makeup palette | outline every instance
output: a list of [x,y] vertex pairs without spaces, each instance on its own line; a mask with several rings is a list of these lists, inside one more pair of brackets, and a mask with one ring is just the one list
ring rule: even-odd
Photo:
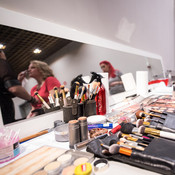
[[173,96],[171,95],[162,95],[158,97],[154,102],[149,105],[146,105],[144,108],[147,110],[155,110],[157,111],[167,113],[165,112],[171,113],[175,113],[175,99],[171,97]]
[[[48,175],[58,175],[56,174],[69,175],[74,174],[74,171],[77,166],[84,163],[89,163],[93,162],[94,158],[94,154],[92,154],[88,152],[83,152],[76,150],[69,150],[62,154],[54,160],[46,165],[41,169],[37,172],[42,171],[47,172]],[[36,171],[35,173],[37,173]]]

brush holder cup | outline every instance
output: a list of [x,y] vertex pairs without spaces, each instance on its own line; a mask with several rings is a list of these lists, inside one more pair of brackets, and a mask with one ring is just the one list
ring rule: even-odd
[[71,120],[75,120],[82,116],[83,116],[83,104],[81,103],[76,104],[78,105],[68,106],[63,106],[63,120],[66,124],[67,123]]
[[89,116],[96,115],[96,101],[94,100],[89,100],[85,101],[83,105],[84,107],[83,111],[84,113],[83,112],[84,116],[88,117]]

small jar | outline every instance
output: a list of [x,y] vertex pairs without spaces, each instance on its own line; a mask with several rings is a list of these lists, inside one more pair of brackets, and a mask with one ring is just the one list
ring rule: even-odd
[[88,130],[87,117],[83,116],[81,117],[78,118],[78,119],[80,127],[80,140],[83,141],[88,139]]
[[73,149],[75,144],[80,142],[80,134],[79,125],[79,121],[77,120],[70,120],[69,123],[69,146],[72,150]]

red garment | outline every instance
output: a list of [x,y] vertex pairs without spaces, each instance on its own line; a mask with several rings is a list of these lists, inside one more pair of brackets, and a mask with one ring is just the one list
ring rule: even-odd
[[[45,81],[39,90],[37,89],[37,85],[34,86],[31,90],[31,95],[34,96],[35,91],[38,91],[38,93],[47,103],[49,100],[48,101],[49,91],[53,89],[55,86],[59,88],[61,84],[60,83],[55,77],[47,77]],[[34,97],[38,99],[38,103],[33,105],[32,106],[36,109],[41,108],[42,104],[42,103],[37,96]]]
[[106,95],[104,85],[102,84],[98,93],[95,98],[96,102],[96,114],[99,115],[105,115],[106,113]]

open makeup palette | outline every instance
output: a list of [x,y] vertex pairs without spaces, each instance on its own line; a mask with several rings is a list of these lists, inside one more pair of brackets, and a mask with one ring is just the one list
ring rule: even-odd
[[91,163],[94,159],[94,155],[92,153],[76,151],[74,150],[66,150],[58,148],[46,146],[44,146],[40,148],[15,161],[1,168],[0,169],[0,175],[8,174],[9,175],[29,175],[50,174],[54,175],[63,174],[69,172],[74,172],[75,167],[80,164],[87,162]]

